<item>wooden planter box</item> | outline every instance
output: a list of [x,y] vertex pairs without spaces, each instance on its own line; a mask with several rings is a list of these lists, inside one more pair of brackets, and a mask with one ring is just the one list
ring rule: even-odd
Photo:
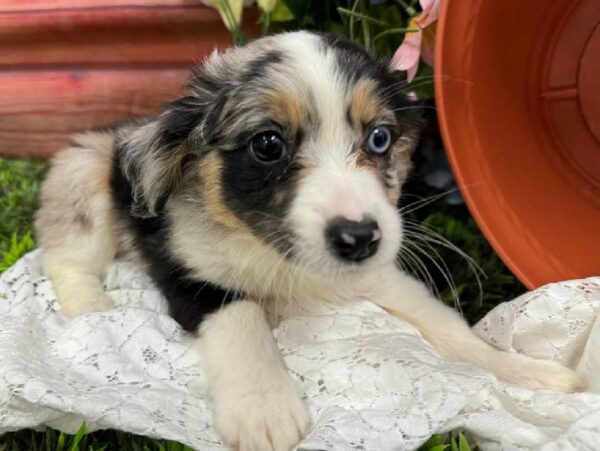
[[[121,120],[153,113],[165,102],[182,92],[191,65],[200,61],[215,47],[221,48],[231,45],[232,41],[217,12],[204,6],[197,0],[5,0],[0,3],[0,154],[7,156],[48,156],[66,145],[71,134],[109,125]],[[246,12],[245,23],[255,24],[258,12],[251,10]],[[247,32],[255,35],[257,27],[253,25]]]

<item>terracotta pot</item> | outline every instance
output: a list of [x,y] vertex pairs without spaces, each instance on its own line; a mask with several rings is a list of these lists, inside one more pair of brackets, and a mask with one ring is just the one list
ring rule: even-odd
[[[191,65],[199,61],[215,47],[227,47],[233,43],[216,10],[202,6],[198,0],[37,0],[6,0],[0,3],[0,154],[15,156],[31,155],[48,156],[66,145],[70,134],[112,124],[120,120],[153,113],[165,102],[182,92]],[[245,13],[246,32],[251,35],[258,35],[257,10],[250,10]]]
[[472,213],[486,236],[504,261],[529,289],[549,282],[600,274],[600,2],[596,0],[529,0],[447,0],[443,3],[438,30],[436,56],[436,99],[445,145],[462,191]]

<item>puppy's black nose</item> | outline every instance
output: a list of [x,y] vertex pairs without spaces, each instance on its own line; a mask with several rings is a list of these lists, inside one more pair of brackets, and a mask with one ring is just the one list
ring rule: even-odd
[[330,221],[326,230],[326,238],[333,253],[338,257],[342,259],[354,262],[358,262],[367,259],[376,253],[381,239],[381,234],[377,222],[371,219],[364,219],[359,222],[348,220],[342,217],[337,217]]

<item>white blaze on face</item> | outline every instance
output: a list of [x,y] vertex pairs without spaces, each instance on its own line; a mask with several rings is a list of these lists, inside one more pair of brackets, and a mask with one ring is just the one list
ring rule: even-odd
[[329,221],[341,217],[358,222],[369,217],[377,222],[381,236],[379,251],[363,263],[366,267],[389,262],[395,258],[401,242],[401,224],[399,214],[387,198],[381,179],[373,169],[357,167],[352,161],[352,153],[357,146],[357,135],[346,119],[346,83],[344,77],[340,76],[333,51],[325,51],[317,36],[304,33],[294,33],[285,36],[283,47],[293,49],[288,54],[294,58],[294,75],[312,95],[317,113],[317,129],[307,135],[301,146],[300,152],[310,165],[301,179],[290,212],[290,220],[292,229],[298,238],[296,245],[297,255],[301,262],[316,269],[339,268],[344,266],[330,251],[325,232]]

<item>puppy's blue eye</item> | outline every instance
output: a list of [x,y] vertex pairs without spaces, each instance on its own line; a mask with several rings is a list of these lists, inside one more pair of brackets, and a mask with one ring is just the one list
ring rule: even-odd
[[283,139],[276,131],[267,131],[255,135],[251,140],[249,149],[252,156],[259,161],[269,163],[278,161],[285,155],[286,147],[285,141]]
[[370,153],[377,155],[381,155],[385,154],[388,150],[390,146],[392,140],[392,136],[390,131],[387,127],[383,126],[378,126],[372,130],[367,140],[366,146],[366,150]]

